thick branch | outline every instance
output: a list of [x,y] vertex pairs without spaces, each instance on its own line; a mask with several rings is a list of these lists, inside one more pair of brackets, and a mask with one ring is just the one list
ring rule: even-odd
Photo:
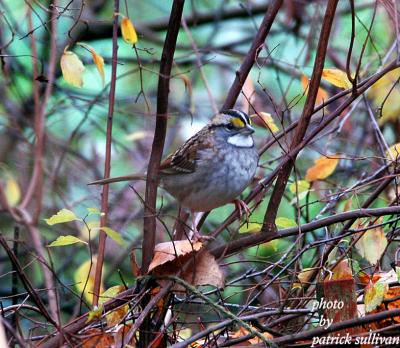
[[155,243],[156,227],[156,203],[159,168],[163,151],[167,126],[168,101],[170,77],[175,49],[184,5],[184,0],[174,0],[161,59],[158,85],[157,104],[157,113],[155,130],[147,175],[145,199],[145,211],[143,233],[142,254],[143,252],[142,267],[142,274],[146,274],[149,265],[153,257]]
[[[319,87],[330,35],[338,0],[330,0],[327,5],[326,11],[323,23],[312,75],[308,93],[300,120],[290,147],[291,150],[300,144],[304,137],[313,113]],[[269,202],[264,219],[262,232],[272,233],[276,231],[275,221],[278,208],[280,203],[297,154],[295,154],[289,161],[282,165]]]

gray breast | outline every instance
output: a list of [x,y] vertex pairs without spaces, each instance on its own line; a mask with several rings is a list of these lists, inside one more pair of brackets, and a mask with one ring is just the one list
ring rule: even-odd
[[212,153],[205,151],[198,157],[203,159],[199,160],[194,173],[179,175],[173,175],[163,178],[163,187],[171,194],[185,207],[195,211],[207,211],[226,204],[230,202],[234,199],[248,186],[255,174],[258,162],[258,154],[256,148],[239,148],[225,143],[224,148]]

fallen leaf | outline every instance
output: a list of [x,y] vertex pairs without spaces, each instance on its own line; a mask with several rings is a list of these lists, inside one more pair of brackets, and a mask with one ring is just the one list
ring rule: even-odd
[[123,17],[121,21],[121,30],[124,41],[132,45],[137,43],[138,39],[136,31],[133,24],[129,18],[124,16]]
[[388,243],[384,231],[382,227],[378,227],[376,228],[370,229],[363,233],[362,237],[358,240],[355,246],[360,255],[370,262],[373,265],[377,263],[386,249]]
[[64,236],[60,236],[54,241],[47,246],[49,247],[64,246],[78,243],[82,243],[86,244],[88,243],[74,236],[70,235],[66,235]]
[[49,225],[53,225],[61,223],[69,222],[74,221],[83,221],[77,217],[76,216],[71,210],[66,209],[62,209],[59,211],[54,215],[47,219],[44,219],[47,224]]
[[62,72],[63,78],[70,84],[76,87],[83,87],[83,80],[82,78],[85,68],[82,62],[76,54],[72,52],[67,50],[68,46],[65,47],[63,55],[61,57],[60,64]]
[[83,348],[106,348],[113,347],[114,345],[114,339],[111,333],[108,333],[100,329],[96,328],[91,328],[85,331],[85,336],[89,336],[89,338],[83,340],[82,345],[79,345]]
[[190,241],[186,240],[182,240],[180,241],[166,242],[157,244],[155,247],[153,260],[151,262],[149,268],[149,272],[161,265],[167,262],[174,260],[179,257],[200,250],[203,244],[199,241],[194,243]]
[[335,155],[329,157],[323,156],[322,156],[314,161],[315,165],[310,168],[307,171],[305,179],[306,181],[310,182],[318,180],[322,180],[330,176],[335,170],[339,162],[339,158],[332,157]]
[[[202,245],[199,241],[193,245],[198,250],[188,251],[186,243],[179,243],[179,256],[175,258],[175,253],[171,254],[170,245],[166,248],[165,244],[169,244],[173,242],[167,242],[162,246],[163,252],[158,251],[154,257],[150,269],[154,275],[159,276],[175,275],[181,270],[184,265],[187,269],[181,276],[185,281],[195,286],[210,285],[220,288],[224,287],[224,276],[220,268],[213,255],[206,251],[199,251]],[[176,285],[173,289],[176,291],[185,291],[184,287],[180,285]],[[160,280],[159,283],[164,284],[164,280]],[[178,241],[181,242],[189,242],[187,241]],[[153,263],[156,258],[157,261]]]
[[335,86],[343,89],[347,89],[352,88],[352,84],[349,80],[347,76],[346,72],[343,71],[339,69],[324,69],[322,73],[322,79],[323,79]]

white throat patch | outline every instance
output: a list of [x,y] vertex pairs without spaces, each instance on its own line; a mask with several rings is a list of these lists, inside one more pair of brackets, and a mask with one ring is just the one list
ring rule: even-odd
[[251,147],[255,144],[254,143],[252,136],[250,135],[237,134],[228,138],[228,143],[238,147]]

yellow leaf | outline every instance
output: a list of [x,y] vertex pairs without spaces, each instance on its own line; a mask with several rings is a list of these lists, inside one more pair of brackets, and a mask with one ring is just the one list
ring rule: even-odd
[[298,193],[299,194],[308,191],[310,187],[310,183],[308,181],[302,180],[298,180],[298,181],[291,184],[290,184],[289,188],[290,192],[294,194]]
[[102,315],[104,309],[103,306],[99,305],[101,306],[95,306],[92,310],[88,312],[88,317],[86,323],[88,323],[95,319],[100,319]]
[[393,145],[389,147],[389,148],[386,152],[386,158],[390,161],[395,161],[399,158],[400,154],[400,143],[397,143]]
[[70,235],[65,235],[67,236],[60,236],[54,241],[48,245],[48,247],[52,247],[69,245],[79,243],[83,243],[87,244],[88,243],[74,236]]
[[258,232],[261,230],[262,224],[258,223],[245,223],[244,225],[240,227],[239,232],[239,233],[243,233]]
[[380,282],[381,281],[376,282],[375,284],[370,281],[368,285],[366,286],[364,294],[364,300],[365,308],[366,312],[370,312],[377,308],[383,301],[386,293],[387,293],[388,289],[389,289],[388,284]]
[[300,272],[298,273],[297,277],[300,282],[299,283],[297,282],[293,283],[292,289],[301,289],[303,284],[305,284],[309,282],[312,275],[314,274],[315,270],[316,269],[310,268],[305,268]]
[[397,101],[400,100],[400,87],[398,83],[398,80],[400,76],[400,68],[396,68],[398,69],[393,70],[386,74],[380,79],[371,87],[369,91],[369,95],[372,99],[375,107],[381,109],[381,115],[378,113],[380,117],[378,122],[380,126],[381,125],[388,121],[392,121],[398,119],[400,112],[400,103]]
[[82,78],[85,68],[82,62],[76,54],[72,52],[67,50],[68,46],[66,47],[60,61],[61,68],[64,79],[70,84],[76,87],[83,87],[83,82]]
[[[129,310],[129,306],[127,305],[123,305],[125,306],[119,307],[108,313],[107,312],[106,319],[108,327],[111,327],[115,325],[119,324]],[[125,287],[121,285],[117,285],[107,289],[107,290],[100,295],[99,300],[99,305],[103,305],[106,302],[110,300],[115,298],[117,295],[125,290]]]
[[272,133],[275,133],[279,131],[279,129],[277,125],[275,123],[271,115],[272,114],[270,114],[266,112],[258,112],[258,114],[254,114],[250,116],[252,118],[257,117],[261,118],[264,127],[269,128]]
[[121,246],[125,244],[125,243],[120,233],[108,227],[101,227],[100,229],[104,231],[107,235],[109,237],[114,240],[117,244],[121,245]]
[[73,221],[81,221],[73,212],[67,209],[62,209],[48,219],[44,219],[48,225],[52,225],[62,223]]
[[133,45],[137,43],[138,39],[136,31],[133,25],[133,24],[129,18],[124,16],[121,21],[121,30],[124,41]]
[[13,207],[17,205],[20,200],[21,196],[21,193],[20,188],[17,181],[10,175],[8,175],[8,179],[6,181],[4,191],[9,206]]
[[[75,286],[80,294],[82,291],[87,302],[91,302],[93,297],[94,280],[96,257],[93,257],[93,264],[91,264],[91,260],[89,259],[80,265],[78,269],[75,272],[73,278],[74,278]],[[104,291],[102,283],[101,284],[100,294]],[[104,269],[103,272],[104,274]]]
[[292,219],[291,219],[284,217],[278,217],[277,219],[276,217],[275,223],[277,227],[284,228],[296,227],[297,225],[297,223]]
[[339,69],[324,69],[322,73],[322,79],[323,79],[335,86],[344,89],[352,88],[352,84],[349,80],[347,76],[346,72],[343,71]]
[[370,262],[373,265],[377,263],[386,249],[388,242],[382,227],[378,227],[376,228],[370,229],[363,233],[362,237],[358,240],[355,246],[360,255]]
[[104,86],[105,82],[104,62],[104,61],[103,57],[98,54],[97,53],[92,47],[90,50],[93,60],[99,73],[101,77],[103,86]]
[[315,159],[314,166],[313,166],[307,170],[306,176],[305,179],[306,181],[310,182],[318,180],[322,180],[328,177],[334,172],[339,161],[339,158],[322,156],[316,160]]
[[[328,95],[327,91],[321,87],[319,87],[317,94],[316,101],[316,105],[322,104],[325,100],[327,100],[329,96]],[[301,80],[301,84],[304,91],[304,93],[307,97],[308,92],[309,82],[308,76],[302,75]]]

